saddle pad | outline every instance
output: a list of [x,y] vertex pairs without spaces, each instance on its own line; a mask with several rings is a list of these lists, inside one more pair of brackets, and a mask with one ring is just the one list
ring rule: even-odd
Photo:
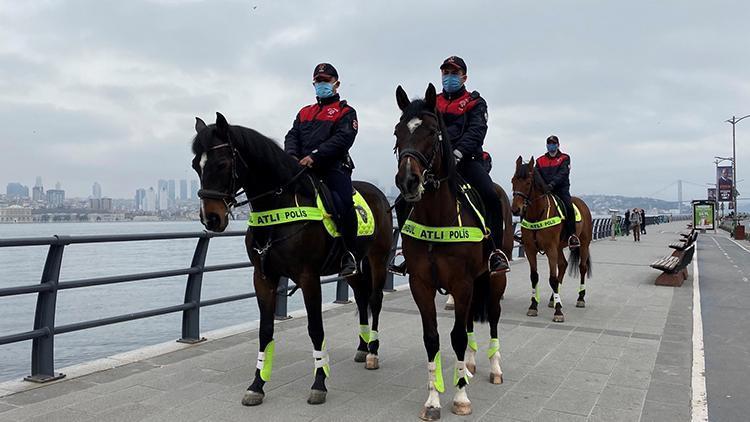
[[[374,217],[371,209],[361,194],[355,190],[352,198],[354,203],[354,207],[357,217],[358,229],[357,236],[370,236],[374,234],[375,228]],[[332,215],[325,207],[319,195],[316,199],[317,207],[323,212],[323,224],[331,237],[340,237],[341,235],[338,231]]]

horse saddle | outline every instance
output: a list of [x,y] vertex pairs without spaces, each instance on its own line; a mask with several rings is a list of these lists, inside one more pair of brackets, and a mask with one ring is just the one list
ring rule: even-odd
[[[333,199],[333,195],[328,187],[321,181],[317,181],[316,186],[318,193],[316,200],[316,204],[323,214],[323,224],[330,236],[336,238],[342,236],[338,230],[333,217],[335,208],[335,202]],[[371,236],[374,234],[375,228],[374,216],[370,207],[362,195],[354,188],[352,195],[355,211],[357,218],[357,237]]]

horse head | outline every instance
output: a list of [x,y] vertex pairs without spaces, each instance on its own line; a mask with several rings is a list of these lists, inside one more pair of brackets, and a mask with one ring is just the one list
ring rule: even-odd
[[224,116],[217,112],[216,124],[206,125],[204,121],[197,117],[195,126],[196,134],[193,144],[193,152],[195,156],[192,161],[192,166],[198,175],[201,185],[198,195],[201,201],[200,214],[201,221],[207,230],[218,232],[223,232],[228,225],[231,208],[236,202],[235,198],[239,185],[238,167],[237,163],[238,155],[231,138],[230,127]]
[[516,161],[516,167],[514,175],[511,180],[512,184],[513,195],[511,210],[514,216],[523,216],[532,199],[533,192],[535,185],[535,163],[533,155],[528,163],[524,163],[520,155]]
[[398,157],[398,172],[395,178],[396,185],[407,202],[416,202],[420,200],[426,187],[436,189],[439,185],[438,175],[443,173],[443,166],[452,166],[453,160],[445,157],[446,151],[450,156],[450,148],[443,146],[444,125],[436,108],[437,94],[434,86],[429,83],[424,99],[411,101],[402,87],[398,86],[396,93],[397,104],[403,113],[395,127],[396,144],[394,150]]

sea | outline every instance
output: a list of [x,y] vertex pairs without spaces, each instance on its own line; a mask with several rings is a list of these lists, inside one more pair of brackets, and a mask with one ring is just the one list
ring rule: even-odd
[[[197,239],[174,240],[70,245],[65,247],[60,281],[190,267]],[[109,317],[183,303],[187,276],[173,277],[59,291],[57,298],[56,324],[60,325]],[[127,322],[55,336],[55,368],[60,368],[151,345],[178,339],[181,334],[181,312]],[[199,221],[183,222],[48,223],[44,224],[0,224],[0,238],[35,237],[62,235],[125,234],[165,232],[198,232],[204,229]],[[40,283],[48,246],[0,248],[0,288]],[[259,319],[256,298],[202,308],[200,313],[202,333]],[[37,294],[0,298],[0,336],[33,330]],[[206,273],[203,278],[202,293],[203,300],[253,291],[251,267],[234,270]],[[0,381],[22,378],[30,373],[31,340],[0,346]],[[206,265],[248,262],[243,237],[211,238]],[[335,283],[323,285],[323,302],[332,302],[335,297]],[[303,308],[302,296],[300,292],[289,298],[289,312]],[[246,230],[245,221],[232,221],[227,230]]]

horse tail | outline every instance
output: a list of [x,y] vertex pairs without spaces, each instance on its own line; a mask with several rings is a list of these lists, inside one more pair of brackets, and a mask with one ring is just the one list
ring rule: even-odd
[[[580,275],[580,267],[579,269],[581,258],[580,247],[571,250],[568,262],[569,260],[568,274],[577,277]],[[586,260],[586,272],[585,276],[590,279],[592,274],[592,266],[590,253],[587,253]]]
[[491,297],[490,286],[490,279],[489,272],[486,272],[475,280],[474,279],[471,310],[471,314],[473,321],[483,323],[488,321]]

